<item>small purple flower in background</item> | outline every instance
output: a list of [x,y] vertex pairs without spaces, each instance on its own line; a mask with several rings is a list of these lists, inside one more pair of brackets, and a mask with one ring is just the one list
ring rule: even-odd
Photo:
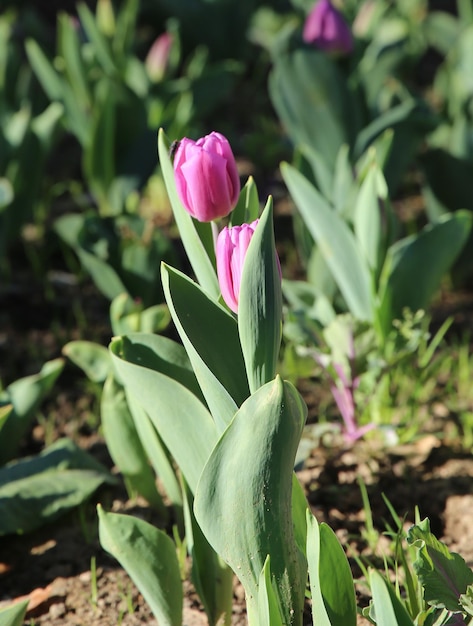
[[247,250],[252,237],[258,223],[258,219],[250,224],[245,224],[228,228],[226,227],[219,233],[216,246],[217,273],[223,299],[231,310],[237,313],[241,280],[243,265]]
[[319,0],[307,17],[303,29],[303,40],[307,43],[330,53],[341,54],[348,54],[352,52],[353,48],[353,38],[351,30],[341,14],[332,4],[329,0]]
[[180,201],[191,216],[202,222],[208,222],[228,215],[236,205],[240,191],[240,180],[234,156],[229,143],[225,137],[217,132],[213,132],[208,135],[195,141],[185,138],[180,141],[176,151],[173,164],[177,191]]
[[148,75],[153,82],[158,82],[162,80],[165,74],[168,64],[170,52],[173,44],[173,36],[169,33],[165,32],[156,39],[152,45],[145,59],[145,65]]

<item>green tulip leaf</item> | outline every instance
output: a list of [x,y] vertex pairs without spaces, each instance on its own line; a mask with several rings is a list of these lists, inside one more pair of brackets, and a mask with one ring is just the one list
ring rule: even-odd
[[113,341],[110,347],[118,377],[125,385],[126,389],[147,413],[164,444],[176,461],[184,475],[192,491],[195,491],[199,477],[217,439],[217,430],[212,417],[202,402],[184,386],[169,376],[126,360],[123,351],[123,346],[126,341],[119,338]]
[[361,320],[372,320],[373,316],[371,293],[371,277],[368,265],[360,251],[355,236],[341,216],[332,209],[309,181],[294,168],[284,162],[281,167],[282,174],[291,195],[306,225],[317,244],[320,251],[327,263],[349,309],[355,317]]
[[0,396],[1,403],[13,404],[13,409],[3,423],[0,442],[0,466],[15,457],[21,440],[28,430],[37,410],[45,396],[49,393],[64,367],[64,359],[55,359],[45,363],[39,373],[22,378],[10,384]]
[[393,320],[402,317],[404,307],[414,311],[426,308],[440,286],[442,278],[451,267],[465,244],[469,235],[473,218],[471,212],[463,210],[442,217],[434,224],[426,226],[420,233],[398,241],[389,248],[380,279],[379,296],[379,313],[380,325],[385,335],[389,332]]
[[197,228],[196,223],[183,207],[178,197],[174,177],[173,165],[169,156],[169,145],[161,128],[158,137],[158,148],[160,165],[168,194],[183,245],[197,279],[210,296],[218,298],[219,294],[219,288],[214,263],[207,250],[199,233],[207,232],[203,240],[211,239],[211,224],[201,224]]
[[196,376],[219,431],[223,431],[232,418],[237,408],[249,395],[244,363],[235,320],[231,314],[207,295],[204,290],[182,273],[164,264],[162,268],[162,281],[166,299],[175,325],[190,359]]
[[131,333],[119,339],[113,345],[119,351],[120,357],[126,361],[161,373],[173,379],[188,389],[196,396],[203,401],[203,397],[192,367],[186,352],[182,345],[164,336],[145,333]]
[[340,147],[345,143],[349,143],[351,115],[354,111],[354,98],[348,95],[346,84],[335,62],[321,51],[299,49],[293,53],[281,55],[277,58],[269,78],[269,91],[272,102],[292,141],[297,147],[306,144],[314,148],[319,155],[323,155],[330,168],[334,166]]
[[36,457],[30,457],[13,462],[0,469],[0,535],[29,532],[54,519],[86,500],[99,487],[105,483],[113,484],[117,481],[100,463],[68,439],[60,439]]
[[69,14],[63,13],[58,16],[58,46],[60,53],[64,60],[64,69],[70,84],[73,85],[74,92],[81,107],[86,110],[90,109],[92,105],[90,89],[88,84],[87,67],[83,60],[79,33]]
[[99,504],[98,508],[99,526],[99,537],[102,547],[119,561],[122,567],[127,571],[146,601],[161,626],[182,626],[182,616],[183,594],[178,560],[174,543],[167,534],[148,523],[132,516],[105,512]]
[[251,223],[259,217],[259,212],[260,208],[257,188],[253,178],[250,176],[247,182],[241,191],[238,202],[236,206],[230,215],[230,225],[233,226],[240,225],[244,223]]
[[379,264],[382,257],[383,232],[382,229],[382,208],[380,205],[380,198],[384,200],[387,198],[387,188],[382,173],[376,164],[372,164],[367,173],[362,183],[357,196],[354,211],[354,231],[360,247],[370,268],[376,275],[378,272]]
[[162,517],[167,518],[166,509],[157,488],[154,474],[149,463],[129,409],[124,388],[110,375],[104,384],[101,401],[101,417],[104,436],[112,459],[123,475],[128,485],[146,499],[151,505],[157,509]]
[[414,622],[410,618],[408,613],[401,601],[397,597],[391,585],[384,580],[380,573],[374,570],[370,570],[369,581],[370,587],[372,594],[372,606],[369,613],[374,613],[373,617],[376,622],[376,626],[414,626]]
[[272,201],[270,197],[249,244],[243,266],[238,308],[238,328],[248,381],[252,392],[274,378],[278,361],[281,339],[282,315],[282,296],[281,279],[274,239]]
[[258,622],[259,626],[283,626],[284,623],[281,617],[276,594],[273,588],[271,580],[270,557],[268,555],[259,579],[258,602]]
[[23,601],[17,602],[4,608],[0,609],[0,626],[23,626],[24,621],[29,601],[30,600],[25,600]]
[[249,613],[257,616],[260,575],[268,555],[270,556],[272,583],[278,599],[278,605],[285,624],[299,624],[302,617],[306,571],[305,560],[295,541],[292,512],[293,466],[307,411],[306,407],[295,388],[278,377],[260,388],[247,399],[219,440],[203,470],[196,493],[194,507],[196,518],[206,537],[215,550],[234,571],[245,588]]
[[316,519],[308,509],[306,513],[307,519],[307,555],[308,567],[312,604],[312,612],[314,620],[320,626],[331,626],[331,622],[325,604],[322,591],[322,576],[327,573],[321,571],[320,566],[321,551],[320,540],[320,529]]
[[149,462],[155,471],[161,482],[168,497],[174,508],[174,515],[179,518],[182,510],[182,496],[180,484],[176,474],[176,470],[173,465],[168,453],[155,428],[149,417],[136,399],[127,391],[126,396],[127,403],[133,418],[134,424]]
[[89,379],[95,382],[104,382],[110,372],[111,366],[110,354],[105,346],[92,342],[83,340],[71,341],[63,347],[62,352],[68,358],[76,365],[81,368]]
[[193,498],[187,487],[183,488],[184,500],[185,537],[188,554],[192,557],[192,580],[207,615],[210,626],[215,626],[223,615],[225,623],[231,619],[233,602],[233,572],[221,559],[209,543],[196,521],[193,509]]

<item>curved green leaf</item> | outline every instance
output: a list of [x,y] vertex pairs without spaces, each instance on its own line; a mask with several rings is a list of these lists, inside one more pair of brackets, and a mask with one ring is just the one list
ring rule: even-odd
[[113,460],[129,484],[153,506],[158,510],[161,516],[167,518],[167,511],[160,495],[157,490],[155,477],[147,458],[126,399],[124,388],[110,375],[104,384],[101,401],[101,417],[103,430],[108,449]]
[[11,463],[0,469],[0,535],[29,532],[54,519],[87,499],[97,488],[105,483],[115,484],[116,480],[100,463],[68,439],[60,439],[37,456],[23,459]]
[[330,207],[310,182],[294,168],[284,162],[281,166],[282,174],[291,195],[308,228],[322,253],[345,300],[348,307],[354,316],[361,320],[372,320],[373,316],[371,293],[371,278],[368,266],[359,249],[354,235],[342,218]]
[[355,592],[351,570],[347,558],[339,541],[332,529],[323,522],[320,526],[320,557],[319,570],[324,603],[332,626],[356,626],[357,616]]
[[245,258],[242,273],[238,309],[238,328],[250,390],[253,392],[261,386],[274,378],[278,361],[281,339],[282,317],[282,296],[281,279],[274,239],[272,201],[270,197],[250,242]]
[[23,626],[24,620],[29,602],[29,600],[25,600],[20,602],[17,602],[0,610],[0,626]]
[[63,347],[62,352],[68,358],[76,365],[81,368],[89,379],[95,382],[104,382],[108,375],[111,367],[110,355],[106,347],[90,341],[79,340],[70,342]]
[[51,389],[64,367],[64,359],[60,358],[46,362],[42,367],[39,373],[22,378],[11,383],[1,396],[1,401],[13,404],[13,409],[9,414],[2,426],[2,435],[0,441],[0,465],[15,457],[21,439],[27,431],[42,400]]
[[300,624],[302,616],[306,570],[305,560],[295,541],[292,515],[293,465],[307,410],[295,387],[278,378],[260,388],[244,403],[214,448],[201,476],[196,493],[194,508],[197,520],[209,542],[220,556],[230,565],[241,581],[245,589],[249,611],[256,615],[260,575],[268,555],[271,559],[271,574],[284,624]]
[[147,602],[161,626],[182,626],[182,615],[183,593],[178,560],[174,543],[164,532],[144,521],[129,515],[106,513],[99,504],[98,509],[100,543],[104,549],[117,559],[133,580]]
[[406,307],[413,311],[426,308],[440,286],[442,277],[450,269],[468,239],[473,219],[471,211],[461,210],[441,217],[435,224],[426,226],[420,233],[398,241],[389,248],[380,280],[379,295],[379,317],[384,333],[389,332],[393,320],[402,316],[402,311]]
[[[330,168],[334,166],[340,147],[345,143],[349,143],[349,131],[347,127],[349,119],[354,107],[348,108],[347,104],[349,100],[345,81],[342,77],[335,62],[322,52],[314,50],[300,49],[291,54],[281,55],[277,58],[269,80],[269,92],[274,106],[295,145],[307,144],[315,149],[326,161]],[[353,96],[349,101],[353,105]]]
[[369,582],[373,600],[373,608],[376,622],[376,626],[414,626],[414,624],[400,600],[398,599],[389,583],[384,580],[380,573],[374,570],[370,570]]
[[162,282],[166,298],[174,323],[186,350],[203,393],[220,432],[228,425],[238,407],[249,395],[244,363],[235,320],[231,314],[207,295],[201,288],[184,274],[164,264],[162,268]]
[[127,389],[141,405],[152,421],[165,445],[178,464],[193,492],[194,492],[202,470],[218,437],[214,421],[206,408],[195,395],[180,383],[161,373],[124,360],[122,353],[123,340],[115,339],[110,346],[113,357],[113,362],[119,377]]

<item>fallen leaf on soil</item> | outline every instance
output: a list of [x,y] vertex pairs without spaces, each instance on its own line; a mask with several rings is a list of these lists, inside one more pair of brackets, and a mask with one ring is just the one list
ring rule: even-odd
[[20,602],[25,600],[29,600],[28,608],[26,615],[29,615],[31,611],[35,611],[38,607],[49,600],[51,596],[52,588],[51,584],[43,588],[37,588],[28,594],[15,598],[14,603]]

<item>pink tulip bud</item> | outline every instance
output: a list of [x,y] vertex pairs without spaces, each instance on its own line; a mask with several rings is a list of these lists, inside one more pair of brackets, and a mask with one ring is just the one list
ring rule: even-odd
[[195,141],[184,137],[179,143],[174,158],[174,171],[177,190],[181,202],[190,215],[201,222],[208,222],[228,215],[233,209],[238,201],[240,190],[240,180],[234,156],[229,143],[225,137],[217,132],[213,132],[208,135]]
[[352,52],[353,48],[353,37],[350,29],[342,15],[332,4],[329,0],[319,0],[307,17],[303,29],[303,41],[329,53],[340,54],[348,54]]
[[173,36],[169,33],[165,32],[156,39],[152,45],[145,59],[145,66],[149,76],[153,82],[158,82],[162,80],[165,74],[167,68],[169,57],[173,42]]
[[217,273],[222,296],[229,308],[236,313],[238,310],[238,305],[242,271],[247,250],[252,237],[258,223],[258,219],[250,224],[244,224],[229,228],[225,227],[218,235],[216,247]]

